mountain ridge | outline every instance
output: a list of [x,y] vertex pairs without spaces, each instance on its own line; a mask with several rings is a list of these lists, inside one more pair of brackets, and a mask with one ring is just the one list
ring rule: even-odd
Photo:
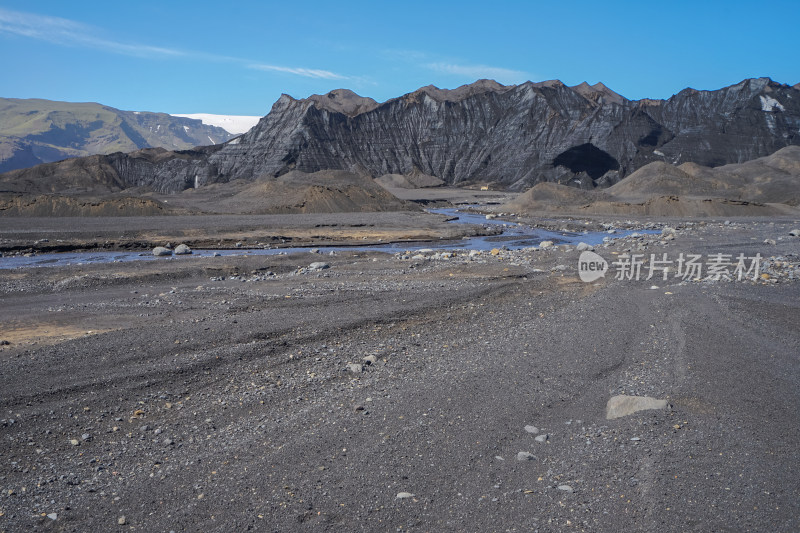
[[127,111],[94,102],[64,102],[33,98],[29,99],[0,98],[0,172],[76,157],[111,153],[121,151],[127,152],[150,147],[159,147],[171,150],[186,149],[199,145],[223,143],[235,136],[220,128],[204,125],[201,121],[187,118],[174,117],[165,113]]
[[451,90],[428,86],[381,103],[344,89],[299,100],[284,94],[273,105],[271,111],[248,132],[210,150],[197,150],[165,155],[157,163],[119,154],[108,160],[122,182],[135,187],[149,187],[159,192],[174,192],[211,183],[268,176],[277,177],[295,170],[311,173],[323,170],[345,170],[373,176],[421,173],[454,185],[489,183],[518,191],[545,180],[586,189],[609,187],[637,169],[657,160],[676,165],[691,162],[710,167],[743,162],[770,154],[785,146],[800,144],[800,89],[764,78],[752,78],[718,90],[700,91],[688,87],[666,100],[628,100],[599,83],[569,87],[558,80],[507,86],[486,79]]

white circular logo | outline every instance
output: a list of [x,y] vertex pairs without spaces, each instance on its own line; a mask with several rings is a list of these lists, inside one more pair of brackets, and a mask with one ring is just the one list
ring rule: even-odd
[[580,254],[578,265],[579,278],[584,282],[592,282],[604,276],[608,269],[608,264],[606,260],[596,253],[591,251],[585,251]]

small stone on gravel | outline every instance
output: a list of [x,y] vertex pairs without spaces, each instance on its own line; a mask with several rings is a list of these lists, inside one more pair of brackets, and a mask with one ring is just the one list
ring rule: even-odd
[[625,416],[644,410],[659,409],[665,409],[667,406],[667,401],[645,396],[637,396],[617,395],[608,400],[606,408],[606,419],[613,419]]
[[517,461],[527,461],[536,460],[536,458],[532,453],[525,451],[521,451],[517,453],[516,457]]

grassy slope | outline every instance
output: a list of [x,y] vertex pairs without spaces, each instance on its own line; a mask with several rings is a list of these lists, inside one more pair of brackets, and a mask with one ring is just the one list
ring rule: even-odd
[[234,137],[223,129],[204,125],[198,120],[173,117],[164,113],[135,112],[123,111],[95,103],[73,103],[34,99],[12,99],[0,98],[0,172],[20,168],[41,162],[49,162],[67,158],[97,154],[107,154],[119,151],[126,152],[148,147],[162,147],[168,149],[186,149],[199,145],[207,145],[223,142]]

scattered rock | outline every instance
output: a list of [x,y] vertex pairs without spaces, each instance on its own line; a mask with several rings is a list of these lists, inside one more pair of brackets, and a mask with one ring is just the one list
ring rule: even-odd
[[119,526],[120,525],[124,525],[127,523],[126,518],[125,516],[120,516],[122,517],[119,517],[117,522]]
[[496,256],[500,254],[500,250],[498,248],[494,248],[490,251],[491,255]]
[[72,439],[69,441],[72,446],[78,446],[80,445],[80,441],[77,439]]
[[49,513],[48,515],[47,513],[47,518],[48,518],[54,521],[57,520],[58,516],[58,514],[56,513]]
[[580,252],[585,251],[590,251],[594,250],[594,247],[584,242],[580,242],[576,247],[576,250]]
[[766,244],[772,245],[776,245],[777,244],[775,240],[773,239],[765,239],[764,242]]
[[524,428],[526,432],[534,434],[537,434],[539,431],[540,430],[536,427],[531,425],[526,425]]
[[560,490],[571,493],[575,491],[573,489],[571,486],[567,485],[560,485],[557,487],[559,491]]
[[329,264],[325,262],[312,262],[308,267],[309,270],[321,270],[330,268]]
[[536,460],[536,458],[532,453],[525,451],[521,451],[517,453],[516,458],[517,461],[531,461]]
[[553,241],[552,241],[546,240],[548,241],[541,241],[539,244],[539,248],[542,249],[548,249],[553,247],[554,245]]
[[185,255],[192,254],[192,251],[190,247],[184,244],[179,244],[174,250],[174,254],[177,255]]
[[347,365],[348,371],[355,373],[359,373],[363,372],[363,366],[360,364],[355,363],[351,363]]
[[376,363],[378,358],[374,355],[368,355],[363,358],[363,360],[364,364],[368,365],[372,365]]
[[404,499],[413,498],[414,494],[407,492],[400,492],[396,495],[396,499]]
[[168,248],[160,246],[153,248],[152,252],[154,256],[171,256],[174,252]]
[[789,230],[789,235],[792,236],[796,237],[800,237],[800,229],[794,229],[790,231]]
[[617,395],[608,400],[606,408],[606,419],[613,419],[625,416],[644,410],[661,409],[665,409],[668,405],[666,400],[661,400],[645,396],[639,396]]
[[540,434],[535,437],[535,441],[537,442],[541,442],[541,443],[549,441],[550,434]]

